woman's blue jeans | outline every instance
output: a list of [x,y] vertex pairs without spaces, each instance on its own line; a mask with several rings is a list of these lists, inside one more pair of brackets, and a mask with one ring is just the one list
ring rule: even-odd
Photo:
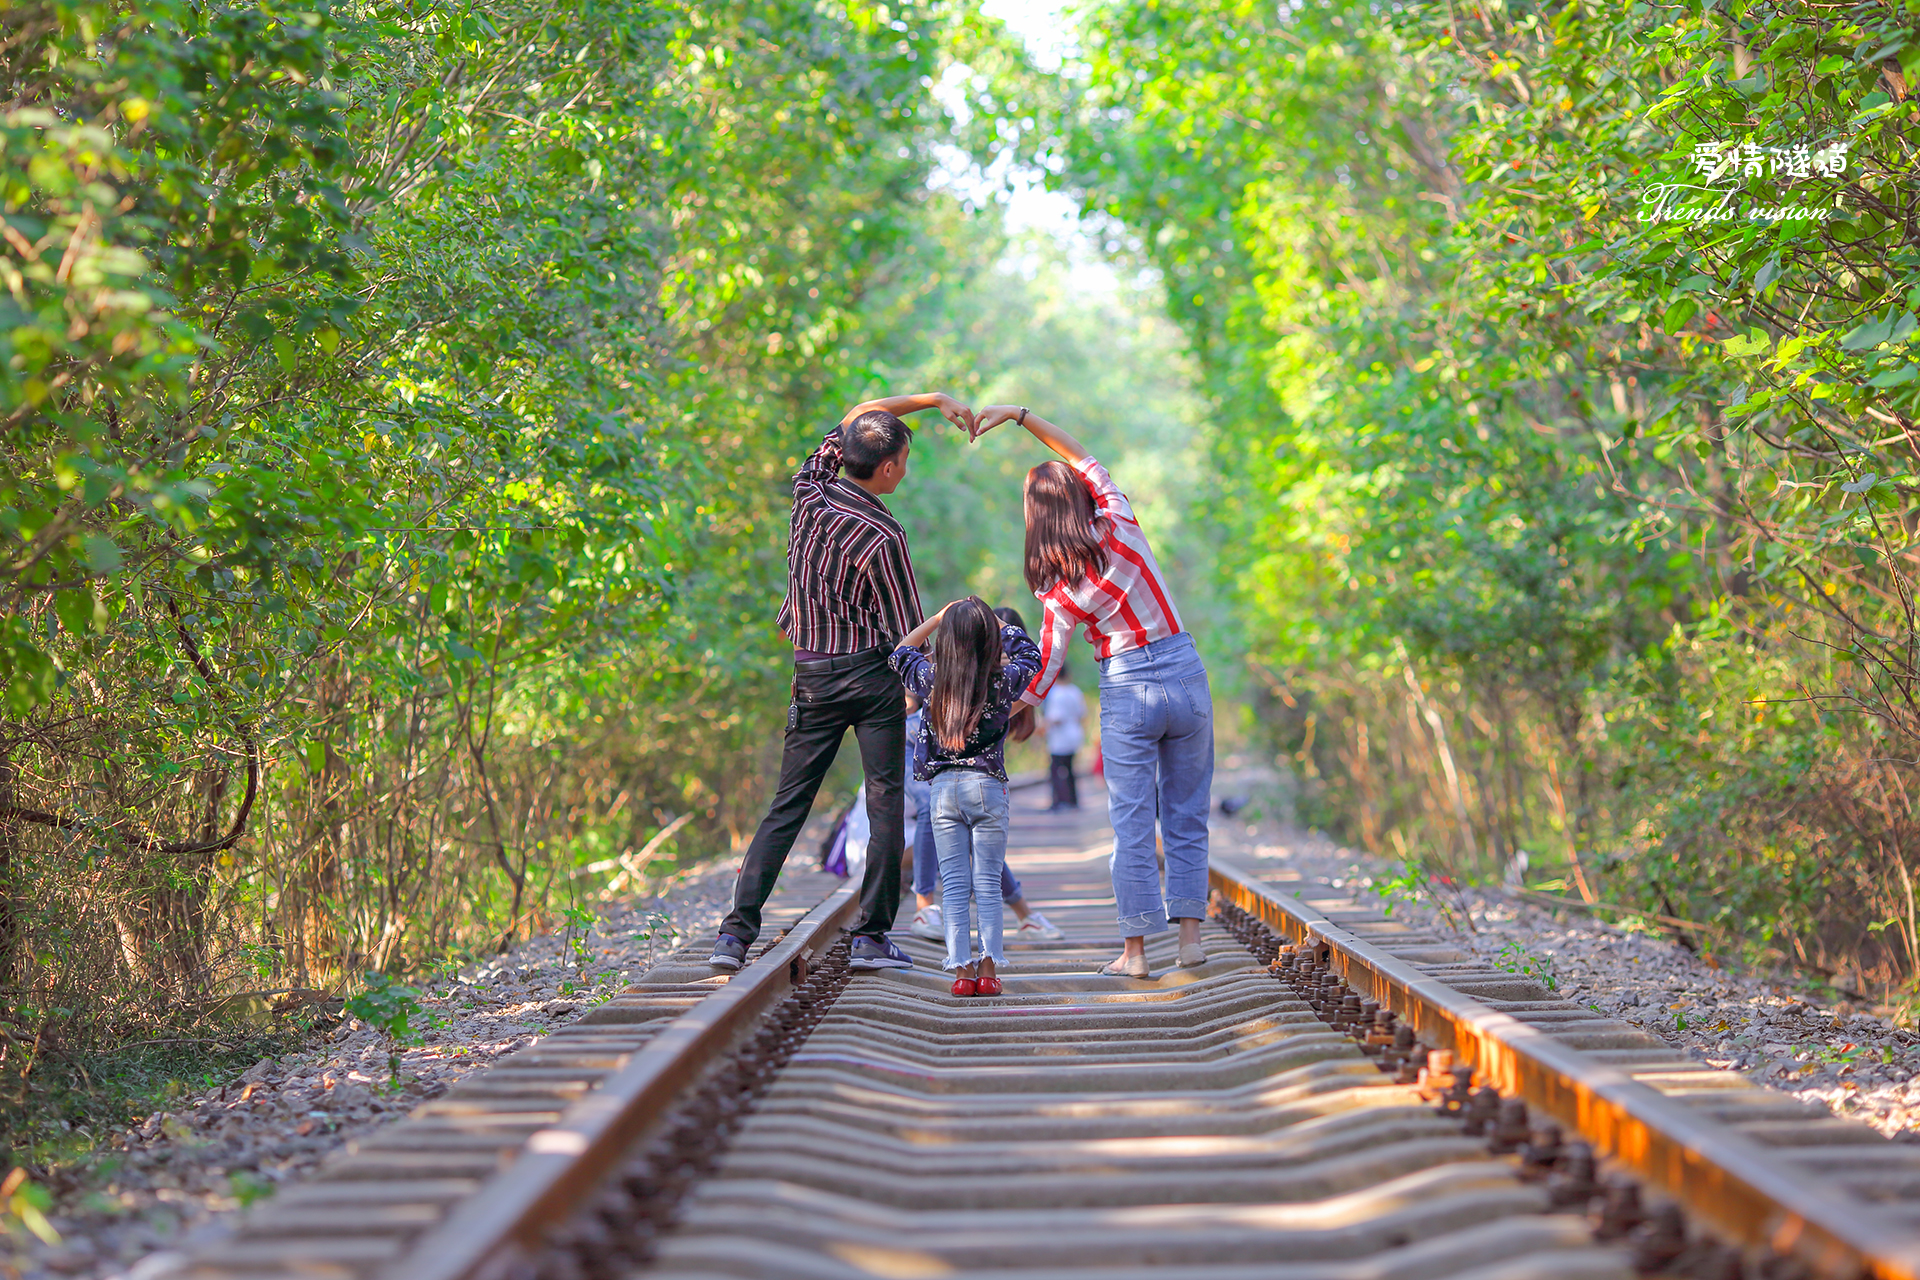
[[[1139,937],[1166,930],[1169,920],[1206,918],[1208,890],[1208,822],[1213,764],[1213,726],[1209,680],[1190,634],[1184,632],[1099,661],[1101,750],[1115,842],[1110,866],[1121,936]],[[1159,822],[1166,867],[1164,900],[1156,856],[1155,821]]]
[[1004,865],[1009,819],[1008,784],[976,769],[949,769],[933,777],[931,785],[933,834],[938,853],[942,895],[942,918],[947,944],[947,970],[975,962],[969,899],[978,905],[980,954],[1003,964],[1001,876]]

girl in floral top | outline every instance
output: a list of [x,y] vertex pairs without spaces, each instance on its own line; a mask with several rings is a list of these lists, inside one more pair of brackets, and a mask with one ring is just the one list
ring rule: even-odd
[[[1042,666],[1039,649],[1020,627],[1002,624],[985,601],[972,596],[953,602],[908,634],[888,660],[908,691],[923,700],[916,778],[930,782],[934,838],[939,857],[943,919],[948,952],[944,968],[955,971],[953,995],[1000,995],[996,966],[1003,963],[1001,878],[1010,814],[1003,749],[1014,704]],[[978,904],[980,956],[975,960],[968,898]],[[932,637],[932,659],[919,647]]]

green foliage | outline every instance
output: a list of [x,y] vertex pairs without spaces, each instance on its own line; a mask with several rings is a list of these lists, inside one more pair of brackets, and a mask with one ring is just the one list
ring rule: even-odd
[[363,989],[345,1002],[345,1012],[371,1026],[396,1044],[416,1043],[421,1031],[412,1024],[423,1015],[419,1005],[420,993],[417,989],[397,983],[389,975],[368,972]]
[[[339,95],[321,88],[347,54],[325,13],[267,7],[205,11],[165,0],[139,9],[96,3],[15,6],[6,51],[14,102],[0,119],[0,209],[7,221],[0,307],[0,406],[8,464],[0,476],[0,594],[9,620],[0,654],[8,712],[17,716],[47,703],[76,660],[90,658],[128,602],[112,589],[130,566],[212,585],[222,567],[259,572],[272,540],[306,515],[267,468],[242,463],[224,501],[207,468],[251,396],[237,384],[258,380],[290,393],[302,346],[334,347],[356,306],[357,267],[339,239],[350,223],[342,184],[352,176]],[[49,625],[38,635],[24,623],[37,612]]]
[[874,294],[909,295],[926,199],[930,82],[948,32],[984,39],[943,7],[583,5],[199,8],[161,3],[16,5],[0,48],[15,95],[2,124],[8,342],[0,375],[0,656],[9,711],[0,726],[0,973],[23,991],[9,1033],[58,1024],[71,1044],[189,1022],[240,987],[306,988],[368,966],[393,973],[544,928],[550,887],[579,863],[642,843],[660,809],[696,814],[679,850],[688,861],[735,842],[761,799],[781,656],[770,622],[783,583],[784,477],[831,416],[872,384]]
[[1507,941],[1493,960],[1494,966],[1503,971],[1520,975],[1538,982],[1552,992],[1557,992],[1558,986],[1552,957],[1548,955],[1535,955],[1516,942]]
[[592,957],[586,945],[586,936],[591,930],[597,919],[595,913],[588,909],[576,906],[561,908],[559,913],[565,925],[562,942],[563,947],[572,954],[576,961],[585,966]]
[[272,1196],[278,1188],[278,1184],[269,1178],[248,1170],[238,1170],[228,1175],[229,1193],[242,1209]]
[[[1908,870],[1920,841],[1900,760],[1912,759],[1912,509],[1906,464],[1919,388],[1907,366],[1917,292],[1911,153],[1897,140],[1910,121],[1911,17],[1893,6],[1833,12],[1792,5],[1369,6],[1332,0],[1274,10],[1228,0],[1110,1],[1085,15],[1086,76],[1034,144],[1115,230],[1111,244],[1157,269],[1200,362],[1223,480],[1212,514],[1275,745],[1307,783],[1303,804],[1370,849],[1417,861],[1436,882],[1492,872],[1523,851],[1591,895],[1606,890],[1661,913],[1725,925],[1760,957],[1896,980],[1920,967],[1920,944],[1871,922],[1914,917]],[[1703,144],[1731,144],[1737,164],[1717,174],[1688,172]]]
[[670,952],[679,939],[671,914],[663,911],[649,911],[642,916],[643,927],[630,933],[632,940],[644,946],[642,968],[651,967],[654,962],[656,951]]
[[0,1184],[0,1230],[17,1240],[29,1234],[49,1245],[60,1245],[61,1237],[46,1216],[52,1205],[52,1197],[46,1188],[35,1183],[29,1178],[25,1168],[16,1166]]

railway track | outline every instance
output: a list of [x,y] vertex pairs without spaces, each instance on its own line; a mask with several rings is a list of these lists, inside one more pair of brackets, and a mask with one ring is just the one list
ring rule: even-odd
[[1017,800],[1014,867],[1068,939],[1013,948],[1001,998],[952,998],[939,971],[940,947],[901,935],[919,969],[849,975],[839,931],[852,914],[852,890],[833,891],[729,983],[716,983],[685,951],[627,993],[342,1156],[171,1274],[209,1280],[326,1275],[346,1280],[854,1277],[1423,1280],[1681,1275],[1705,1277],[1920,1276],[1920,1149],[1691,1061],[1661,1042],[1313,885],[1267,885],[1217,858],[1206,966],[1175,970],[1170,935],[1150,944],[1151,981],[1093,976],[1116,947],[1098,816],[1044,814]]

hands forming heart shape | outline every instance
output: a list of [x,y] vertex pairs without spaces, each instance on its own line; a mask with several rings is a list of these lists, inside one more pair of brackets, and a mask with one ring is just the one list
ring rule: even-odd
[[933,398],[933,406],[939,410],[943,417],[956,427],[968,431],[971,441],[979,436],[975,426],[975,415],[972,409],[944,393],[936,393]]
[[954,427],[968,431],[970,442],[976,441],[992,429],[1019,416],[1023,407],[1015,405],[991,405],[976,411],[948,395],[941,393],[934,397],[934,405]]

